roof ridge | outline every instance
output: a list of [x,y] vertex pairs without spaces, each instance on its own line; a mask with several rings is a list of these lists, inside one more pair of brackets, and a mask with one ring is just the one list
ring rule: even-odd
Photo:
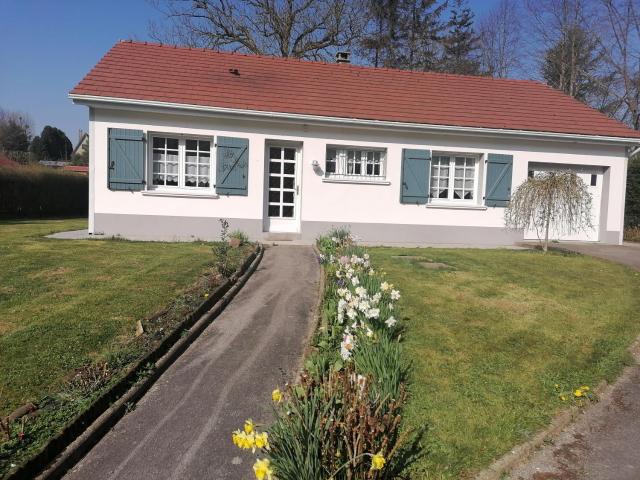
[[120,39],[114,47],[119,44],[130,44],[159,47],[175,50],[180,49],[220,55],[250,58],[259,58],[267,60],[320,65],[324,65],[338,68],[371,71],[387,71],[407,75],[465,78],[475,80],[500,83],[512,83],[546,85],[543,82],[533,79],[498,78],[485,75],[457,74],[447,72],[410,70],[398,68],[386,67],[378,67],[370,65],[340,63],[321,60],[311,60],[294,57],[283,57],[275,55],[265,54],[244,53],[211,48],[186,46],[130,39]]

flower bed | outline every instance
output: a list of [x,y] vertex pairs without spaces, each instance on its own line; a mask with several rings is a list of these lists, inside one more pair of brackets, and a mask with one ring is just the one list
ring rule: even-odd
[[384,479],[397,478],[420,452],[419,441],[424,431],[402,432],[400,428],[402,409],[406,400],[406,382],[410,366],[403,356],[400,340],[402,328],[395,305],[401,294],[384,279],[384,273],[375,270],[366,251],[356,245],[348,231],[340,228],[318,239],[319,259],[324,266],[325,289],[322,307],[323,322],[315,337],[313,351],[306,360],[299,382],[272,393],[275,421],[266,431],[259,432],[249,419],[243,429],[233,432],[233,443],[240,448],[259,452],[260,457],[254,465],[254,473],[259,480],[337,479]]

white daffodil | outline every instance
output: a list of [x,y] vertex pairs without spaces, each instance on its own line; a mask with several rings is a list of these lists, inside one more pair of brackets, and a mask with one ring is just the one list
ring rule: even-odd
[[387,327],[392,328],[397,322],[397,320],[392,316],[391,316],[386,320],[385,321],[385,325],[386,323]]
[[341,356],[345,361],[350,357],[355,346],[355,340],[353,336],[346,332],[341,343]]
[[381,283],[380,287],[382,291],[386,291],[390,288],[390,284],[387,282],[385,281]]
[[378,318],[380,311],[378,308],[371,308],[366,312],[366,316],[369,318]]
[[398,300],[400,297],[401,296],[399,291],[397,290],[392,290],[390,295],[392,300]]
[[356,318],[357,314],[357,312],[355,309],[351,308],[350,307],[347,311],[347,316],[351,319],[352,319]]
[[358,286],[359,284],[359,280],[357,276],[353,276],[351,279],[351,281],[354,286]]
[[358,286],[355,290],[355,293],[360,297],[365,297],[367,294],[367,290],[363,287],[362,286]]

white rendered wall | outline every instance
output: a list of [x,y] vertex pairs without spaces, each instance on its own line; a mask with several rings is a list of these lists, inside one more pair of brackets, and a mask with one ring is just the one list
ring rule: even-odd
[[[473,137],[469,135],[428,134],[411,132],[403,133],[381,129],[355,129],[257,121],[226,120],[213,117],[140,112],[106,109],[92,109],[90,128],[91,179],[90,228],[92,232],[94,214],[113,214],[255,219],[263,220],[265,142],[275,140],[299,142],[302,146],[301,209],[301,220],[342,223],[401,224],[483,227],[504,227],[503,208],[473,209],[434,208],[423,205],[404,205],[399,202],[402,148],[409,148],[482,154],[501,153],[514,155],[513,189],[526,178],[529,162],[597,166],[609,169],[608,199],[604,201],[606,225],[603,229],[610,232],[622,232],[623,224],[626,160],[624,147],[570,142]],[[208,136],[235,136],[249,139],[249,165],[248,196],[222,196],[218,198],[184,198],[149,196],[139,192],[110,191],[107,187],[107,128],[128,128],[154,132]],[[386,178],[390,185],[343,184],[323,182],[323,176],[315,171],[311,162],[318,161],[323,168],[327,144],[383,148],[387,150]],[[482,191],[478,205],[482,206]],[[484,177],[479,182],[484,188]]]

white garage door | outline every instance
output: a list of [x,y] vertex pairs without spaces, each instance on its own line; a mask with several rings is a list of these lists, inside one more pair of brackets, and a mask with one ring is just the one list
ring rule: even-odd
[[[533,173],[538,173],[555,169],[570,170],[575,172],[586,184],[589,192],[592,196],[592,209],[591,216],[592,228],[570,234],[571,235],[564,234],[557,228],[551,225],[549,234],[550,240],[575,241],[590,241],[595,242],[599,240],[599,230],[603,176],[603,171],[599,168],[584,166],[567,167],[567,166],[553,168],[549,166],[539,167],[532,167]],[[544,237],[544,231],[538,232],[534,229],[525,231],[525,239],[530,240],[536,240]]]

